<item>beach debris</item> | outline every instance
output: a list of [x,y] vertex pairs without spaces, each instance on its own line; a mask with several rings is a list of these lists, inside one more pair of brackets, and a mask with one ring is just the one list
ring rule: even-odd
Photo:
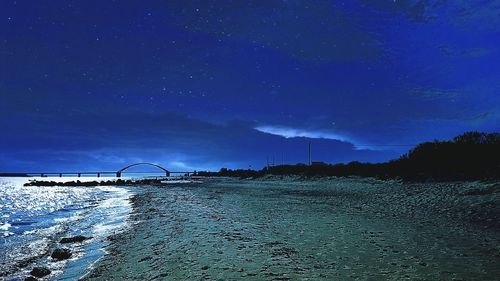
[[298,252],[295,248],[287,247],[282,247],[278,249],[274,251],[273,250],[272,257],[274,257],[283,256],[287,258],[288,258],[293,254],[299,253]]
[[59,249],[55,249],[52,254],[51,257],[58,260],[62,260],[69,259],[72,255],[71,251],[69,249],[63,248],[57,248]]
[[39,278],[49,275],[51,272],[50,270],[44,267],[34,267],[31,271],[30,273],[31,275]]
[[150,256],[148,256],[143,258],[142,258],[138,261],[139,263],[151,260],[152,259],[154,258]]
[[71,243],[82,242],[86,240],[91,239],[91,237],[87,237],[80,235],[76,235],[78,236],[70,237],[66,237],[61,239],[60,242],[62,244]]

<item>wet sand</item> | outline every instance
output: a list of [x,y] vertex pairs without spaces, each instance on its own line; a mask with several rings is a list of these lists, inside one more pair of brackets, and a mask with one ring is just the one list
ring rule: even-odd
[[327,178],[312,180],[273,177],[256,180],[228,180],[183,187],[146,187],[132,199],[134,211],[129,219],[132,226],[125,232],[109,237],[108,253],[84,279],[92,280],[299,280],[498,280],[500,275],[500,252],[499,217],[500,185],[496,183],[436,183],[412,184],[363,178]]

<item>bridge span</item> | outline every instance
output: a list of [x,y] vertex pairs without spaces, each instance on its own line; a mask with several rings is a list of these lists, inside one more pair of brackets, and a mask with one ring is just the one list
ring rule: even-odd
[[151,163],[144,162],[142,163],[137,163],[129,165],[123,168],[116,172],[116,177],[121,177],[122,173],[126,170],[132,167],[142,165],[147,165],[151,166],[156,167],[164,171],[166,177],[170,176],[171,172],[161,166],[160,165]]
[[[28,172],[6,173],[0,173],[0,177],[23,176],[38,176],[42,177],[53,176],[57,177],[70,176],[75,176],[79,177],[86,176],[94,176],[99,177],[108,175],[109,176],[114,176],[120,178],[124,174],[161,174],[167,177],[171,176],[173,174],[185,175],[189,175],[194,173],[197,171],[170,171],[158,164],[146,162],[139,163],[135,163],[122,168],[117,171],[78,171],[50,172]],[[156,168],[160,171],[127,171],[128,169],[137,166],[147,166]]]

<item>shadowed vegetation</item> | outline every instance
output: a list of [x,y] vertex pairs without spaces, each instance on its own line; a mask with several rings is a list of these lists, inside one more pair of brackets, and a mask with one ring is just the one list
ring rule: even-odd
[[229,176],[245,178],[250,177],[258,177],[266,175],[300,175],[308,177],[319,176],[369,176],[381,178],[397,178],[416,181],[435,180],[445,181],[462,180],[495,179],[500,178],[500,134],[494,133],[467,132],[449,141],[440,141],[426,142],[418,145],[398,159],[383,163],[369,163],[351,162],[347,164],[318,164],[309,166],[302,164],[267,167],[259,171],[251,170],[234,170],[223,168],[218,172],[198,172],[197,175],[204,176]]

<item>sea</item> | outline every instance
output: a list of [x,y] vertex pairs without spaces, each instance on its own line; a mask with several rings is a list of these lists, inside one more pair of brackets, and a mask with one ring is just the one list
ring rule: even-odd
[[[96,187],[62,187],[58,186],[50,187],[24,186],[29,180],[52,180],[48,177],[40,178],[6,177],[0,179],[0,280],[24,280],[35,266],[45,267],[52,271],[51,280],[73,280],[83,277],[105,253],[107,237],[122,231],[128,227],[127,219],[132,210],[130,199],[136,191],[133,187],[100,186]],[[55,261],[50,256],[53,250],[62,246],[71,250],[72,256],[69,260]],[[64,237],[71,237],[81,235],[93,238],[81,243],[74,243],[62,245],[58,242]],[[56,181],[71,181],[82,180],[82,178],[64,177]],[[84,180],[94,180],[92,177]]]

